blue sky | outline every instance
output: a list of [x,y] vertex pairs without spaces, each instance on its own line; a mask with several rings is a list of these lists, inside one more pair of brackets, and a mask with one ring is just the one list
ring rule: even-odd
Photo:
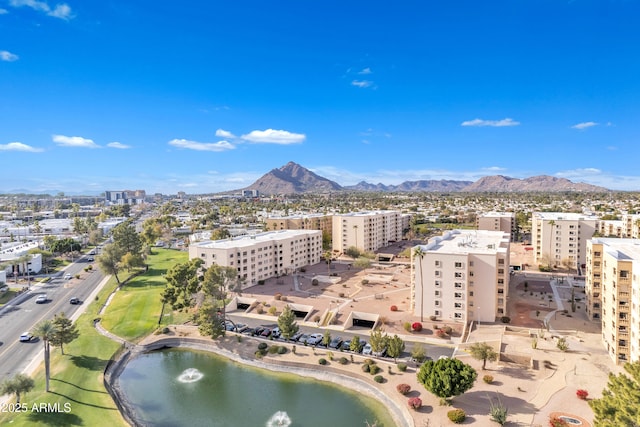
[[475,180],[482,176],[499,174],[520,178],[545,174],[622,190],[640,190],[640,25],[640,1],[633,0],[377,1],[195,1],[184,3],[159,0],[100,1],[0,0],[0,192],[19,190],[96,194],[106,190],[143,189],[151,193],[205,193],[243,188],[272,169],[293,161],[345,186],[362,181],[396,184],[406,180],[431,179]]

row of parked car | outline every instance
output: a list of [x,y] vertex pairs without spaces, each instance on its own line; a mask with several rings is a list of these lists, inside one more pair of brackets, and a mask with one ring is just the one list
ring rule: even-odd
[[[301,332],[298,332],[289,339],[288,342],[297,343],[309,346],[315,346],[329,348],[342,351],[351,351],[351,340],[344,340],[340,336],[332,338],[327,347],[322,343],[324,335],[320,333],[314,333],[310,334]],[[264,338],[270,338],[285,341],[281,336],[281,332],[278,327],[272,328],[259,326],[261,327],[251,328],[244,324],[240,323],[234,324],[228,321],[225,324],[225,330],[231,331],[251,336],[256,336]],[[359,348],[354,352],[379,357],[383,357],[386,353],[386,348],[378,352],[374,352],[370,344],[363,340],[359,340]]]

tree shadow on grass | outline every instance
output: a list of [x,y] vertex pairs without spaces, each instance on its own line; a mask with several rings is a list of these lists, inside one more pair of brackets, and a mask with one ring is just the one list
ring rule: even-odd
[[64,412],[64,405],[60,409],[61,412],[46,412],[43,408],[43,412],[33,411],[28,414],[29,423],[33,425],[61,426],[62,427],[75,425],[79,426],[85,424],[79,416],[73,413],[73,408],[69,413]]
[[94,390],[85,388],[72,383],[64,380],[53,378],[51,378],[51,381],[55,381],[59,382],[64,383],[77,388],[84,391],[91,392],[95,393],[108,394],[106,391],[100,390]]
[[118,411],[117,407],[114,406],[112,407],[103,406],[90,403],[83,402],[60,393],[54,391],[50,391],[50,393],[61,397],[65,399],[65,401],[61,403],[62,407],[65,403],[71,403],[71,412],[73,412],[73,405],[76,404],[96,408],[101,409]]
[[71,360],[73,364],[80,368],[96,371],[102,371],[106,365],[107,361],[106,360],[90,356],[71,356]]

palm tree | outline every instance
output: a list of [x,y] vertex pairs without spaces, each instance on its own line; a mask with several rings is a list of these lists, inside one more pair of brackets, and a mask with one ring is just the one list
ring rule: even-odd
[[56,327],[53,321],[49,320],[43,320],[35,326],[32,335],[38,337],[42,340],[44,347],[44,351],[45,373],[46,384],[45,391],[49,393],[50,369],[50,341],[55,335],[57,331]]
[[326,263],[327,263],[328,269],[328,273],[329,277],[331,275],[330,268],[331,263],[332,259],[332,255],[331,251],[327,251],[324,254],[324,258]]
[[555,226],[555,222],[554,220],[550,220],[548,224],[551,226],[551,229],[549,241],[549,249],[550,247],[549,256],[549,269],[551,269],[552,257],[552,249],[553,233]]
[[355,241],[355,245],[356,249],[358,247],[357,244],[357,233],[358,225],[353,225]]
[[[420,276],[421,298],[421,307],[420,314],[421,322],[425,321],[423,315],[424,308],[423,310],[424,294],[424,287],[422,269],[422,260],[425,254],[425,253],[421,246],[417,246],[414,250],[412,254],[414,258],[412,265],[416,264],[415,263],[415,257],[419,258],[418,263],[420,270]],[[414,294],[415,292],[415,277],[414,279]]]

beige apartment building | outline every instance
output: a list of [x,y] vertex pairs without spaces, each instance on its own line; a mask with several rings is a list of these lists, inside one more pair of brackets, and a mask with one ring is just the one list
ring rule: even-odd
[[403,223],[408,222],[399,211],[384,210],[386,211],[373,211],[359,212],[344,214],[333,214],[333,222],[332,243],[334,252],[344,253],[346,249],[353,246],[363,251],[369,252],[373,252],[392,243],[402,239],[403,231]]
[[588,317],[592,320],[601,322],[603,342],[613,361],[618,364],[640,360],[640,243],[637,239],[617,238],[594,238],[587,242],[587,258],[586,281],[587,311]]
[[598,220],[595,216],[591,216],[575,213],[541,212],[533,212],[532,217],[532,245],[535,249],[534,256],[534,262],[539,265],[565,266],[569,268],[582,268],[586,261],[586,241],[592,237],[596,230]]
[[326,233],[330,236],[332,235],[332,215],[327,215],[319,213],[318,214],[279,216],[270,217],[266,219],[266,229],[271,231],[280,230],[320,230]]
[[626,235],[625,223],[621,220],[599,220],[597,223],[597,231],[601,237],[606,237],[610,236],[613,237],[625,237]]
[[221,240],[200,242],[191,244],[189,248],[189,259],[199,258],[205,261],[204,267],[208,267],[214,264],[226,267],[233,267],[237,269],[239,278],[244,279],[243,288],[253,285],[262,280],[291,273],[300,268],[319,263],[323,254],[322,245],[322,232],[318,230],[281,230],[262,233]]
[[510,273],[509,269],[510,245],[509,234],[501,231],[475,230],[453,230],[431,239],[427,245],[420,245],[412,248],[411,267],[412,295],[411,299],[414,315],[420,317],[423,322],[433,316],[441,319],[462,322],[476,321],[485,322],[494,322],[499,318],[506,315],[506,306]]
[[640,214],[628,214],[623,216],[622,220],[624,225],[624,237],[632,238],[636,238],[636,239],[640,238]]
[[509,234],[512,242],[516,240],[518,228],[517,230],[516,216],[515,212],[489,212],[477,215],[476,226],[477,230],[501,231]]

